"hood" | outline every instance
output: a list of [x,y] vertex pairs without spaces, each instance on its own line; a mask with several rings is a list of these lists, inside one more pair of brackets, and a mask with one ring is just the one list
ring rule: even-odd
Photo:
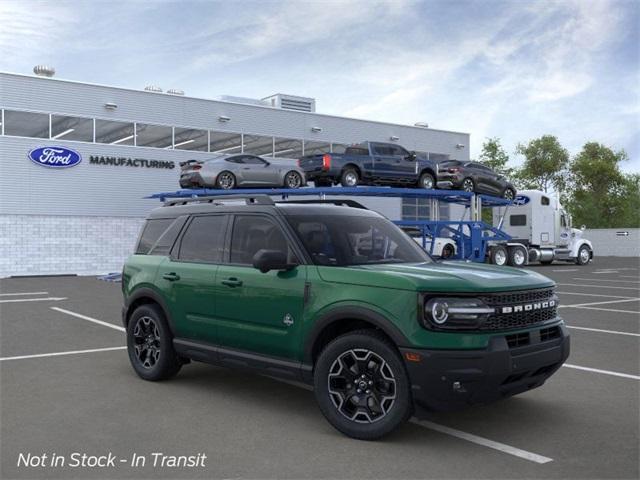
[[345,267],[318,267],[321,278],[330,282],[415,291],[427,291],[448,293],[477,292],[493,292],[541,288],[553,286],[554,282],[546,277],[530,270],[466,262],[449,261],[436,263],[386,264]]

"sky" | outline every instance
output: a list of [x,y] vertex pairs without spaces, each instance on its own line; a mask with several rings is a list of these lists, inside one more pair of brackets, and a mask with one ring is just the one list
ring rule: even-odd
[[36,63],[55,66],[59,78],[139,89],[150,84],[184,90],[188,96],[211,98],[227,95],[262,98],[277,92],[316,98],[319,113],[405,124],[425,121],[432,128],[471,133],[471,157],[478,157],[484,139],[498,136],[516,165],[523,159],[515,154],[516,144],[547,134],[555,135],[573,156],[586,141],[596,141],[627,153],[630,159],[621,166],[626,171],[640,173],[640,0],[490,1],[329,0],[321,1],[131,1],[0,0],[0,71],[29,74]]

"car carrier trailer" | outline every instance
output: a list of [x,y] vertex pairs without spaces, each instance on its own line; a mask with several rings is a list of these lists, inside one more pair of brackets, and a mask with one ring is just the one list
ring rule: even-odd
[[[523,200],[510,201],[502,198],[462,191],[436,190],[410,188],[366,187],[333,187],[286,189],[282,188],[270,189],[237,189],[229,190],[207,189],[190,189],[171,192],[156,193],[148,197],[164,201],[205,196],[210,197],[222,197],[230,195],[268,195],[286,200],[290,197],[316,197],[320,200],[328,201],[326,197],[377,197],[425,199],[429,200],[431,214],[429,220],[393,220],[399,227],[419,234],[418,242],[432,255],[451,259],[520,267],[535,261],[547,261],[555,259],[571,259],[570,253],[565,255],[566,248],[555,252],[550,258],[547,244],[537,253],[538,245],[518,235],[515,240],[509,228],[505,229],[504,220],[511,208],[520,206],[515,204]],[[461,205],[464,212],[459,220],[443,220],[439,218],[440,202]],[[494,213],[494,221],[492,226],[482,220],[482,208],[491,208]],[[588,244],[590,260],[594,254],[589,242],[585,240],[577,248],[576,255],[580,256],[580,246]],[[351,206],[358,205],[351,200]],[[443,255],[445,251],[453,255]]]

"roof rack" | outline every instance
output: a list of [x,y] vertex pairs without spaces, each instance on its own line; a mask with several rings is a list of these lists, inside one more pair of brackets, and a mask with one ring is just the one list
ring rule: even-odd
[[164,207],[170,206],[185,205],[193,203],[209,203],[217,205],[224,205],[226,200],[245,200],[247,205],[253,204],[264,205],[274,205],[274,201],[267,195],[244,195],[241,194],[237,195],[213,196],[202,196],[198,197],[196,196],[188,198],[174,198],[165,202]]

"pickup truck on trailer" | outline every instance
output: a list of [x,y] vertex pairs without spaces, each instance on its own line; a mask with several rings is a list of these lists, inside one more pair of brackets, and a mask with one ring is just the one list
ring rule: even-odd
[[414,186],[419,188],[432,189],[436,187],[437,169],[437,163],[430,160],[424,155],[411,152],[396,144],[372,142],[365,142],[347,147],[344,154],[328,153],[305,156],[298,161],[299,165],[304,171],[308,180],[313,182],[318,187],[330,186],[338,183],[345,187],[353,187],[359,185],[377,185]]

